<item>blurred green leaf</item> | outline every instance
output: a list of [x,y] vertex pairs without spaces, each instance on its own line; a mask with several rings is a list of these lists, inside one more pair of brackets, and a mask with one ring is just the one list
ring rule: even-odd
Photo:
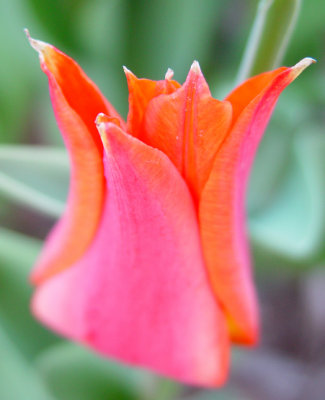
[[213,40],[218,22],[219,2],[212,0],[205,0],[204,6],[200,6],[196,0],[169,0],[154,2],[149,2],[145,0],[128,0],[128,27],[130,34],[126,52],[125,64],[138,75],[154,79],[161,79],[169,66],[175,70],[176,78],[180,80],[184,79],[192,62],[196,59],[200,61],[202,65],[206,63],[213,48]]
[[95,0],[97,1],[84,2],[83,6],[79,8],[77,18],[77,25],[80,38],[87,52],[87,59],[95,56],[97,61],[115,65],[115,67],[122,68],[122,58],[124,55],[124,48],[123,44],[128,38],[128,27],[126,23],[127,16],[126,7],[126,0],[113,0],[109,1],[103,0]]
[[46,148],[31,146],[11,146],[0,146],[0,191],[18,202],[55,217],[60,216],[64,208],[64,203],[68,187],[69,171],[69,165],[65,151],[60,149]]
[[[70,343],[63,343],[53,347],[40,355],[36,363],[38,369],[48,386],[57,397],[61,400],[92,400],[96,399],[105,400],[120,400],[171,399],[172,397],[167,395],[166,389],[163,397],[162,386],[157,387],[156,379],[152,374],[103,359],[86,349]],[[162,380],[170,387],[169,391],[170,395],[174,395],[177,388],[176,384],[170,383],[166,380]]]
[[2,329],[0,322],[0,325],[0,394],[0,398],[4,400],[23,400],[27,399],[36,400],[54,400],[55,398],[50,395],[40,378],[21,355],[9,338]]
[[32,289],[28,281],[29,273],[40,249],[41,244],[40,241],[13,232],[5,229],[0,229],[0,323],[3,329],[5,329],[14,344],[16,345],[17,351],[21,351],[24,356],[29,359],[49,345],[58,341],[58,338],[44,329],[32,316],[29,307]]
[[43,29],[49,32],[52,36],[56,38],[63,44],[71,48],[74,47],[78,49],[79,42],[76,38],[74,27],[74,20],[80,6],[86,0],[72,0],[68,1],[60,0],[53,1],[49,0],[25,0],[25,2],[28,6],[30,10],[34,13],[38,20],[42,25]]
[[301,0],[260,0],[256,16],[238,74],[237,82],[241,82],[250,77],[279,66],[287,47],[294,27],[296,23],[300,7]]
[[128,93],[125,75],[122,67],[126,62],[126,47],[130,36],[127,24],[127,17],[128,17],[126,0],[95,0],[97,1],[87,2],[80,8],[77,19],[77,27],[80,34],[80,38],[85,48],[86,57],[79,61],[82,66],[118,111],[125,117],[127,113],[127,105]]
[[8,1],[4,0],[0,0],[0,33],[1,37],[0,46],[1,57],[0,70],[0,141],[13,143],[20,137],[21,137],[29,124],[29,118],[31,110],[31,99],[35,84],[31,58],[28,57],[30,51],[23,30],[26,24],[30,22],[29,17],[25,11],[24,2],[17,0]]
[[325,188],[325,137],[321,131],[312,132],[310,128],[306,128],[308,133],[297,136],[289,159],[287,171],[284,175],[281,187],[271,203],[266,209],[250,217],[250,231],[253,245],[263,251],[264,255],[269,254],[279,256],[296,263],[315,262],[324,250],[325,234],[325,210],[324,206]]

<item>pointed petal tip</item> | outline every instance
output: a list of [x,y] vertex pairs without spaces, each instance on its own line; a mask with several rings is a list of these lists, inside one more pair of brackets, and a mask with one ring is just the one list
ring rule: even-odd
[[125,66],[123,66],[123,69],[126,76],[127,80],[132,79],[136,79],[136,75],[130,70]]
[[50,45],[45,42],[32,38],[27,28],[25,28],[24,31],[31,46],[33,48],[34,48],[41,56],[48,47]]
[[200,66],[198,61],[196,60],[194,60],[191,66],[190,71],[196,74],[202,74]]
[[174,71],[170,68],[168,68],[166,73],[165,76],[165,80],[170,80],[172,79],[174,75]]
[[131,73],[132,75],[132,73],[127,67],[123,65],[123,69],[125,73],[126,74]]
[[31,38],[30,33],[28,29],[29,28],[24,28],[24,30],[23,28],[24,32],[28,39],[30,39]]

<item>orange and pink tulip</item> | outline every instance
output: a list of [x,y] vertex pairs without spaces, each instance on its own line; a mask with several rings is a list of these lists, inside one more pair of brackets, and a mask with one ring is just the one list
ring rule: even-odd
[[125,122],[75,61],[51,45],[30,38],[31,45],[38,51],[42,69],[47,74],[54,112],[71,159],[71,181],[66,211],[48,237],[31,277],[36,289],[32,304],[33,313],[46,325],[66,337],[89,346],[105,356],[150,369],[186,383],[208,386],[222,385],[228,375],[230,342],[251,345],[258,340],[258,308],[251,270],[245,223],[244,203],[247,180],[255,152],[279,95],[313,60],[306,58],[292,68],[283,67],[247,80],[222,101],[213,98],[198,63],[194,62],[183,85],[173,80],[173,72],[168,70],[165,79],[158,81],[139,79],[125,68],[129,92],[129,115]]

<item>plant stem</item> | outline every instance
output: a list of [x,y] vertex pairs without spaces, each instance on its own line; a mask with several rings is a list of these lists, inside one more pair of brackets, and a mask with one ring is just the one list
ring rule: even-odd
[[246,79],[252,76],[271,69],[278,67],[281,62],[287,48],[292,33],[296,23],[300,8],[301,0],[260,0],[255,19],[242,60],[237,78],[237,83],[241,82]]

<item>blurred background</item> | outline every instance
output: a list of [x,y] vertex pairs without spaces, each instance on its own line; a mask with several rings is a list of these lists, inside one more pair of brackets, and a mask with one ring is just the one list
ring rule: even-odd
[[0,400],[95,400],[118,399],[257,400],[323,400],[325,396],[325,182],[325,74],[324,70],[325,26],[325,6],[323,0],[304,0],[282,63],[289,66],[309,55],[319,61],[302,74],[282,95],[259,150],[252,174],[247,201],[250,237],[262,315],[262,337],[260,346],[255,349],[234,349],[230,380],[226,387],[217,391],[186,387],[136,369],[130,369],[103,359],[46,331],[31,316],[29,310],[30,287],[28,281],[28,275],[45,236],[62,211],[67,190],[69,169],[61,138],[52,113],[45,76],[40,70],[37,54],[30,48],[22,29],[28,27],[33,37],[52,43],[76,59],[124,117],[127,113],[127,86],[121,65],[125,65],[141,78],[161,79],[169,66],[174,70],[176,80],[183,82],[193,60],[198,60],[215,97],[222,98],[235,86],[239,67],[255,16],[258,1],[176,0],[0,0],[0,322]]

